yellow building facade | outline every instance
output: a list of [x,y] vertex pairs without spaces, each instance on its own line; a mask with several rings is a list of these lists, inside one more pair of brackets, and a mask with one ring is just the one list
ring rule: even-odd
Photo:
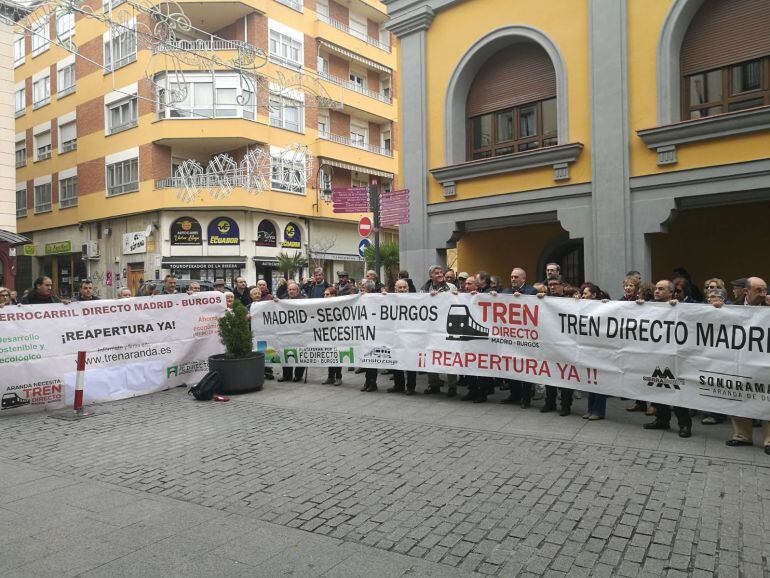
[[544,278],[545,263],[559,262],[562,273],[572,284],[590,280],[618,296],[625,272],[638,269],[646,281],[672,277],[674,267],[686,267],[696,283],[713,276],[729,279],[770,273],[758,250],[767,242],[764,224],[770,216],[770,38],[770,4],[759,0],[568,0],[385,0],[390,18],[388,26],[399,38],[401,47],[402,167],[404,186],[412,191],[411,224],[401,227],[402,264],[412,271],[424,271],[436,261],[470,273],[481,269],[506,279],[513,266],[527,269],[530,282]]
[[[359,256],[358,214],[334,214],[329,189],[367,186],[374,180],[383,191],[394,187],[399,154],[394,144],[399,128],[397,90],[398,43],[384,25],[387,18],[383,4],[375,0],[268,0],[172,2],[91,0],[82,4],[48,3],[25,18],[14,43],[16,136],[16,205],[18,230],[34,240],[19,255],[17,287],[25,287],[39,274],[52,276],[57,292],[67,296],[80,278],[91,278],[102,296],[111,297],[123,285],[135,290],[144,282],[173,274],[180,278],[212,281],[244,275],[250,284],[263,277],[272,286],[283,274],[276,267],[279,252],[304,255],[310,268],[321,266],[330,281],[341,268],[362,276],[364,265]],[[383,239],[397,238],[392,230]]]

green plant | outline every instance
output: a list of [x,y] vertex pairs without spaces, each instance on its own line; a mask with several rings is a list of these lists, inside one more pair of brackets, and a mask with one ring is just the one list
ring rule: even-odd
[[251,353],[253,348],[251,327],[246,307],[240,301],[235,300],[233,304],[233,309],[228,311],[218,320],[220,339],[225,348],[225,358],[230,359],[237,359],[246,357]]
[[292,277],[295,271],[303,268],[306,264],[306,259],[297,251],[293,256],[285,252],[279,252],[276,258],[278,263],[278,269],[283,272],[287,278]]
[[[385,271],[385,276],[391,286],[399,270],[399,244],[395,242],[380,243],[380,257],[382,265]],[[373,268],[375,261],[374,246],[370,245],[364,249],[363,254],[367,268]]]

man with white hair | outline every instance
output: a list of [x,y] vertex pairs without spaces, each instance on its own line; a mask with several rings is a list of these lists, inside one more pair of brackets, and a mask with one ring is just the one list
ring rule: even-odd
[[[753,440],[752,421],[749,417],[731,417],[733,433],[732,438],[726,441],[726,445],[732,447],[753,445]],[[767,292],[767,283],[762,279],[758,277],[749,277],[746,281],[746,287],[743,306],[767,306],[766,300]],[[762,431],[764,450],[767,455],[770,455],[770,421],[764,421],[762,425]]]

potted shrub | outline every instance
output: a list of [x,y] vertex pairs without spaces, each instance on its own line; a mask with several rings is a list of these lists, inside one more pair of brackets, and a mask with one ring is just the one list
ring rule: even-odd
[[261,390],[264,383],[264,353],[253,351],[253,341],[248,311],[244,305],[236,300],[233,304],[233,309],[227,312],[218,320],[220,339],[225,348],[225,353],[209,356],[209,369],[218,371],[220,375],[222,386],[221,392],[225,394],[234,394]]

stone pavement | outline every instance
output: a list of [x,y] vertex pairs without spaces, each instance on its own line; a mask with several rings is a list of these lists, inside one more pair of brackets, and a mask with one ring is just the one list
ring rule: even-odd
[[607,421],[580,420],[586,401],[577,400],[573,416],[566,417],[492,403],[472,404],[436,396],[385,395],[387,376],[380,376],[380,393],[359,393],[363,377],[345,372],[343,387],[319,386],[324,370],[313,370],[308,384],[267,384],[265,391],[236,397],[227,403],[196,403],[180,389],[98,406],[98,416],[69,423],[38,414],[0,416],[0,575],[15,576],[283,576],[528,576],[770,576],[770,458],[758,448],[726,448],[729,427],[695,425],[693,438],[683,441],[673,432],[651,432],[640,429],[648,418],[623,412],[624,401],[610,400]]

